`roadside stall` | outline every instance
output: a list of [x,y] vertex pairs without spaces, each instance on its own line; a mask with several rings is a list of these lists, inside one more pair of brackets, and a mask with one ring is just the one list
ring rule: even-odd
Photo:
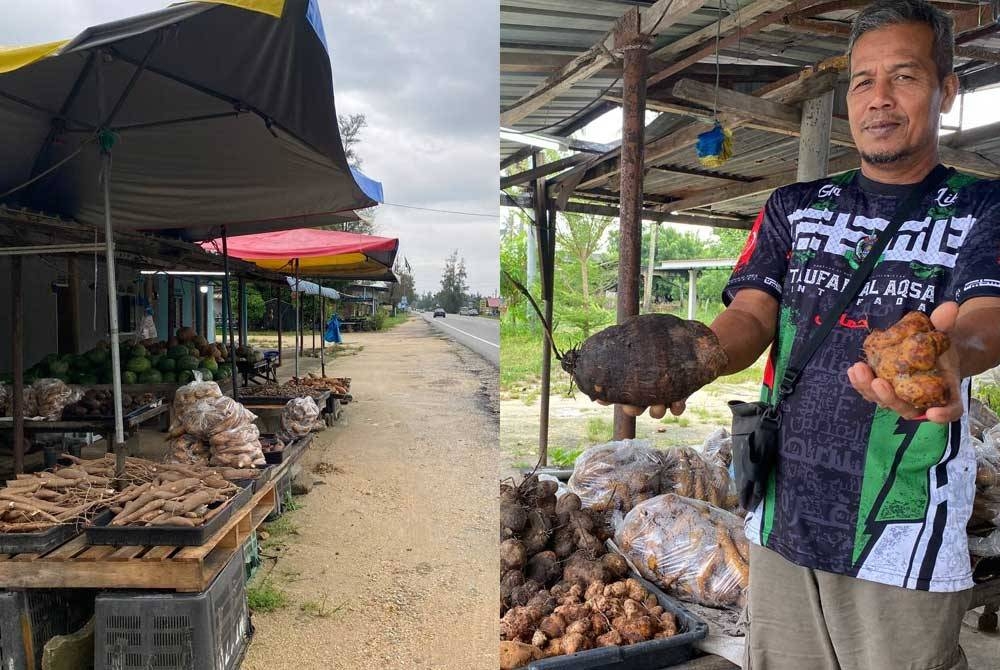
[[[350,172],[339,137],[326,41],[318,10],[313,0],[210,0],[185,4],[88,29],[72,40],[0,52],[0,130],[6,158],[0,166],[0,205],[56,215],[65,234],[43,237],[28,227],[7,226],[20,244],[4,250],[10,261],[11,408],[16,475],[0,493],[6,503],[0,526],[0,541],[15,540],[0,555],[0,588],[28,591],[0,591],[3,620],[35,621],[42,611],[81,612],[95,616],[95,667],[133,670],[184,652],[197,668],[237,667],[250,637],[243,574],[243,546],[261,522],[279,506],[280,482],[287,479],[289,459],[268,470],[254,416],[234,398],[227,398],[213,381],[184,385],[186,406],[171,426],[173,456],[204,457],[206,445],[213,466],[179,462],[171,466],[125,457],[124,379],[136,348],[123,355],[117,263],[127,257],[119,243],[124,236],[138,240],[221,240],[223,301],[230,363],[235,361],[229,299],[232,265],[226,248],[229,235],[326,225],[356,218],[354,211],[375,205]],[[62,459],[56,472],[22,475],[26,409],[22,285],[24,256],[103,253],[114,456],[96,460]],[[1,638],[2,656],[36,668],[48,635],[72,632],[69,628],[27,626]],[[290,412],[283,426],[291,454],[301,454],[316,423],[314,415]],[[109,590],[79,604],[68,589],[163,589],[192,595],[150,592],[141,597]],[[189,621],[167,636],[153,636],[152,617],[175,614]],[[43,531],[40,523],[60,534],[57,540],[25,537]],[[176,640],[192,640],[183,651]],[[128,612],[128,622],[112,615]]]

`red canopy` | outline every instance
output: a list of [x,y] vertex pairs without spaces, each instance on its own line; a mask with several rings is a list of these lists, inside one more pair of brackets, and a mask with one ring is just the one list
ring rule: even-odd
[[[398,239],[344,232],[315,229],[295,229],[290,230],[229,237],[227,243],[229,255],[248,261],[268,270],[292,272],[294,266],[292,261],[299,260],[300,275],[341,279],[396,280],[391,270],[398,248]],[[223,251],[221,238],[201,244],[205,249],[217,253]]]

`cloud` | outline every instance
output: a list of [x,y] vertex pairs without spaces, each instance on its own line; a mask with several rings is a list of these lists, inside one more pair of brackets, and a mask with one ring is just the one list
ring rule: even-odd
[[[383,182],[387,202],[420,207],[498,214],[498,192],[499,3],[487,0],[319,0],[331,55],[337,111],[342,114],[365,113],[368,123],[358,147],[365,173]],[[485,294],[498,287],[499,220],[382,206],[377,216],[378,234],[401,238],[400,252],[413,266],[419,292],[437,290],[445,258],[455,249],[466,259],[471,290]],[[7,3],[0,27],[0,45],[30,44],[72,37],[86,27],[167,6],[167,0],[35,0],[30,3]]]

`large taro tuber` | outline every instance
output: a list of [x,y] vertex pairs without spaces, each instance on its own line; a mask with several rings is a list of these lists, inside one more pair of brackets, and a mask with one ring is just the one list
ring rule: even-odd
[[886,330],[875,330],[864,340],[863,349],[866,358],[876,376],[889,382],[899,398],[921,411],[931,407],[947,405],[950,399],[950,390],[937,367],[938,357],[950,347],[948,336],[936,330],[926,314],[914,311],[907,314],[898,322]]
[[562,356],[562,366],[573,378],[578,387],[593,400],[641,406],[662,405],[682,400],[717,377],[728,364],[728,358],[714,333],[704,324],[665,314],[647,314],[632,317],[620,325],[612,326],[591,336],[579,348],[566,351]]

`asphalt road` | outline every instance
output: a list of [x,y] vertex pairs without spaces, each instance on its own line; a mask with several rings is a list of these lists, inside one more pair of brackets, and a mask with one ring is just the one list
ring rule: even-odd
[[434,318],[430,312],[424,312],[421,316],[437,329],[478,354],[495,366],[499,367],[499,320],[481,317],[467,317],[449,313],[445,318]]

